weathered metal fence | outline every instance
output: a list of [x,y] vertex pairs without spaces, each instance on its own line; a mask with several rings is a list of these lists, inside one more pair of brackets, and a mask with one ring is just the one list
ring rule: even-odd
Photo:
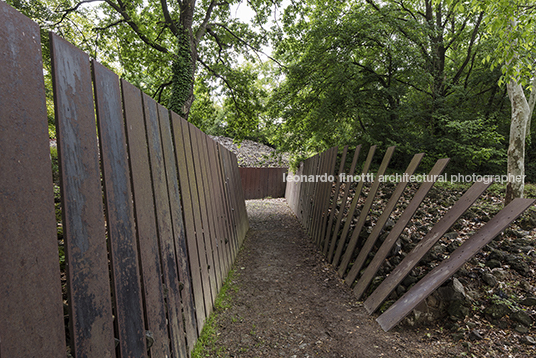
[[246,200],[255,199],[261,199],[269,197],[274,198],[281,198],[285,196],[286,185],[285,178],[287,172],[287,168],[252,168],[240,167],[239,169],[244,195]]
[[[445,159],[438,160],[382,243],[377,243],[380,235],[424,154],[415,155],[381,212],[369,234],[365,233],[366,239],[362,239],[365,222],[370,216],[382,176],[386,170],[395,148],[389,147],[375,176],[367,176],[376,147],[372,146],[364,163],[362,172],[351,203],[347,202],[351,183],[346,183],[344,192],[339,198],[340,180],[354,175],[361,146],[357,146],[349,171],[345,171],[347,147],[342,151],[339,172],[334,174],[337,150],[333,148],[305,160],[295,173],[290,173],[288,177],[296,179],[287,181],[286,197],[289,205],[328,261],[336,268],[339,275],[353,290],[358,299],[362,297],[391,251],[400,235],[409,223],[422,202],[443,171],[449,160]],[[437,266],[401,297],[376,320],[386,332],[399,322],[430,294],[451,276],[468,260],[535,202],[533,199],[516,199],[507,206],[452,253],[449,257]],[[370,314],[377,310],[390,294],[457,220],[492,183],[475,182],[427,234],[365,300],[364,305]],[[363,184],[368,178],[373,179],[366,197],[362,197]],[[357,202],[361,202],[360,211],[356,216]],[[341,231],[342,217],[346,216],[345,224]],[[352,224],[354,228],[349,240],[348,235]],[[335,220],[335,210],[338,206],[339,210]],[[380,247],[373,253],[375,244]],[[331,175],[333,181],[325,180]]]
[[[55,35],[50,34],[58,152],[60,164],[61,196],[66,263],[66,285],[61,285],[40,38],[40,30],[37,25],[4,3],[0,2],[0,251],[0,357],[66,357],[68,349],[74,357],[188,357],[194,345],[248,229],[248,222],[236,157],[188,122],[163,107],[67,42]],[[64,318],[69,329],[66,336]],[[62,299],[62,288],[67,299]]]

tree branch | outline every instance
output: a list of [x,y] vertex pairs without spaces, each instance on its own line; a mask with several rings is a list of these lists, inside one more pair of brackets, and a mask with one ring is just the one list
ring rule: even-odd
[[63,14],[59,21],[54,24],[53,27],[55,27],[65,20],[65,19],[69,13],[76,11],[82,5],[88,3],[105,1],[103,0],[83,0],[79,2],[74,6],[68,9],[62,10]]
[[267,54],[261,50],[254,47],[241,38],[232,31],[225,25],[220,23],[213,23],[213,25],[219,26],[225,30],[231,35],[237,39],[238,41],[251,49],[256,53],[260,53],[264,55],[269,59],[276,63],[279,67],[284,68],[286,69],[287,67],[274,58]]
[[176,37],[179,36],[179,31],[176,25],[175,21],[173,21],[170,15],[168,7],[167,0],[161,0],[161,5],[164,16],[165,21],[168,25],[168,26],[171,31]]

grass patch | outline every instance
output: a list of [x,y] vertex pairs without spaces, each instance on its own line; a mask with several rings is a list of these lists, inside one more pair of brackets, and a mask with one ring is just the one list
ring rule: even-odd
[[236,271],[235,269],[231,269],[215,301],[214,310],[206,321],[200,336],[195,345],[191,357],[196,358],[225,357],[224,347],[216,348],[217,338],[218,340],[217,323],[219,314],[231,307],[232,300],[231,297],[231,293],[237,291],[238,287],[233,281]]

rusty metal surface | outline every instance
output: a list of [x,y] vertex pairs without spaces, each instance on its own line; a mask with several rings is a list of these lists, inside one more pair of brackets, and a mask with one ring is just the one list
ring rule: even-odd
[[[336,240],[340,227],[340,226],[345,209],[351,183],[345,183],[345,189],[341,199],[341,204],[339,210],[335,227],[331,233],[329,230],[327,231],[324,243],[323,254],[328,258],[328,251],[331,246],[331,242]],[[350,176],[353,176],[355,171],[356,166],[361,147],[361,145],[358,145],[355,150],[350,169],[348,173],[344,173]],[[331,253],[333,254],[334,247]]]
[[177,260],[175,249],[175,242],[173,226],[171,215],[169,193],[166,173],[167,169],[164,160],[163,146],[160,132],[159,115],[159,108],[156,102],[150,96],[142,94],[145,119],[145,125],[147,133],[147,144],[149,155],[149,161],[151,170],[152,186],[154,193],[154,201],[156,213],[156,220],[164,285],[166,292],[167,310],[169,329],[171,336],[172,349],[179,357],[186,357],[187,353],[181,308],[181,294]]
[[221,172],[219,167],[217,164],[218,154],[216,151],[215,141],[206,136],[205,137],[207,152],[208,167],[210,168],[210,175],[213,187],[212,192],[214,207],[214,211],[216,223],[217,236],[220,253],[220,260],[222,276],[224,280],[230,268],[232,262],[229,251],[229,246],[226,242],[228,237],[225,224],[225,215],[222,200],[223,200],[221,184],[220,183]]
[[[371,208],[380,183],[379,177],[383,176],[393,154],[395,147],[391,145],[387,150],[375,178],[362,209],[357,223],[355,227],[351,238],[346,249],[337,272],[342,278],[346,271],[352,257],[357,247],[359,236]],[[334,262],[334,263],[336,267],[336,262]]]
[[101,185],[100,178],[94,108],[89,60],[88,56],[61,38],[51,34],[53,81],[55,94],[56,119],[62,186],[63,226],[68,267],[69,301],[72,352],[76,357],[91,355],[103,357],[115,356],[115,348],[111,298]]
[[244,191],[245,200],[260,199],[268,197],[275,198],[279,198],[284,197],[285,194],[286,182],[283,181],[283,177],[287,172],[287,168],[248,168],[240,167],[239,170],[242,184]]
[[358,281],[354,289],[354,293],[359,299],[362,295],[370,283],[383,262],[388,255],[396,241],[405,228],[408,224],[425,197],[443,171],[450,159],[439,159],[428,174],[429,180],[422,183],[411,201],[397,221],[365,270],[362,276]]
[[2,187],[0,191],[0,303],[0,357],[66,357],[62,301],[58,257],[58,250],[53,196],[52,179],[41,53],[40,31],[38,26],[4,2],[0,2],[0,121],[0,180]]
[[[143,357],[147,355],[145,335],[145,324],[143,316],[142,293],[139,275],[138,253],[136,240],[129,167],[127,158],[126,139],[123,120],[121,95],[118,76],[96,62],[92,61],[97,121],[99,132],[99,137],[106,210],[108,239],[110,244],[110,256],[112,271],[115,305],[115,320],[121,356],[126,357]],[[165,355],[169,353],[167,337],[163,340],[156,349]]]
[[201,216],[199,188],[203,189],[198,180],[199,172],[199,168],[196,168],[197,162],[193,153],[197,150],[194,147],[195,143],[190,131],[190,125],[187,121],[183,120],[181,122],[184,145],[186,156],[186,162],[188,170],[188,181],[189,181],[195,228],[196,243],[198,252],[199,267],[201,272],[201,280],[203,288],[204,304],[204,308],[207,318],[212,311],[212,295],[210,283],[208,267],[207,250],[204,236],[206,235]]
[[232,197],[230,179],[230,164],[231,166],[230,152],[220,144],[218,144],[219,150],[223,177],[224,181],[224,185],[226,200],[225,200],[227,208],[229,224],[228,224],[232,233],[232,247],[233,257],[237,254],[240,244],[239,233],[234,213],[235,209]]
[[[351,222],[354,216],[355,210],[361,194],[364,182],[363,180],[360,180],[355,191],[355,194],[353,198],[349,209],[347,213],[346,220],[343,230],[339,238],[338,236],[338,232],[334,232],[328,256],[328,262],[332,263],[335,267],[338,265],[342,251],[345,245]],[[363,176],[367,175],[377,146],[374,145],[370,147],[367,157],[363,166],[362,175]],[[335,247],[337,249],[335,252]]]
[[194,195],[190,187],[190,175],[189,170],[191,166],[188,162],[187,150],[186,149],[182,124],[185,120],[175,113],[171,112],[171,122],[175,147],[178,173],[183,209],[185,233],[187,242],[188,256],[190,260],[190,264],[193,296],[195,306],[197,325],[197,334],[200,334],[206,318],[206,314],[204,304],[204,296],[202,276],[202,271],[200,265],[200,258],[197,243],[197,237],[195,224],[193,203],[192,199]]
[[338,173],[337,173],[334,195],[331,201],[329,212],[329,218],[327,222],[327,226],[324,226],[324,231],[321,235],[319,245],[327,250],[327,244],[326,242],[331,235],[333,223],[335,216],[335,209],[336,209],[339,197],[339,192],[341,184],[340,178],[344,171],[348,149],[348,144],[343,149],[341,157],[341,161],[339,167]]
[[373,229],[369,236],[360,250],[358,256],[353,264],[351,269],[345,279],[346,284],[350,286],[352,285],[364,264],[366,259],[368,256],[391,214],[409,182],[409,178],[415,171],[423,158],[424,154],[420,153],[415,155],[403,175],[403,179],[399,183],[389,199],[389,200],[385,207],[383,208],[381,216],[377,220]]
[[218,292],[217,287],[217,281],[216,268],[213,243],[213,230],[211,225],[211,221],[208,210],[209,202],[207,198],[209,189],[206,184],[207,172],[203,158],[202,149],[202,145],[198,129],[192,123],[188,122],[192,147],[197,184],[199,196],[199,211],[201,214],[201,220],[204,234],[203,237],[205,248],[210,289],[211,289],[211,302],[206,306],[209,313],[212,312],[213,304]]
[[377,319],[381,327],[386,331],[390,330],[394,326],[430,294],[451,276],[466,262],[504,229],[522,213],[533,204],[536,200],[532,199],[515,199],[466,241],[451,254],[449,258],[436,267],[417,283],[402,297]]
[[132,188],[140,259],[142,280],[144,291],[147,326],[153,333],[155,340],[155,344],[151,350],[156,346],[156,352],[169,350],[169,345],[163,342],[167,342],[168,330],[166,323],[166,317],[163,288],[161,278],[162,274],[155,212],[153,191],[146,188],[152,188],[152,183],[148,152],[141,91],[126,81],[121,80],[129,159],[131,171]]
[[385,299],[390,293],[406,276],[420,260],[457,220],[476,200],[492,183],[475,182],[445,215],[414,248],[367,299],[365,306],[368,312],[373,312]]
[[[177,172],[176,158],[171,134],[170,117],[169,110],[158,104],[159,119],[168,187],[175,251],[175,258],[178,276],[176,280],[171,277],[168,279],[171,285],[178,285],[178,287],[173,287],[173,291],[180,293],[176,297],[181,299],[181,302],[176,302],[177,308],[171,308],[176,311],[172,317],[176,322],[170,320],[169,325],[175,329],[181,330],[183,325],[182,321],[184,320],[184,327],[188,353],[192,351],[197,338],[197,334],[190,268],[183,218]],[[173,264],[171,251],[173,248],[169,242],[168,256],[170,260],[169,265]],[[182,337],[175,338],[172,333],[172,339],[177,339],[176,344],[182,342]],[[183,352],[182,347],[175,351]],[[182,313],[180,311],[182,301]]]
[[327,224],[327,219],[329,206],[329,201],[332,194],[332,190],[333,182],[329,181],[329,176],[334,174],[338,150],[338,147],[333,147],[325,153],[320,172],[319,175],[327,175],[325,182],[320,180],[317,191],[318,195],[318,208],[316,216],[315,225],[313,232],[313,242],[318,246],[320,246],[320,242],[325,232],[325,228]]

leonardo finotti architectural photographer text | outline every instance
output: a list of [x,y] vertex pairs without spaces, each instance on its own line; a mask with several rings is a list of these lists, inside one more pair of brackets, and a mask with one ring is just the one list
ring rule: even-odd
[[[415,182],[419,183],[426,182],[439,182],[462,183],[468,183],[481,181],[487,184],[491,182],[503,184],[509,182],[520,182],[524,181],[525,175],[486,175],[474,174],[470,175],[456,174],[445,174],[433,176],[423,174],[409,175],[407,173],[401,174],[381,175],[377,177],[372,173],[351,176],[343,173],[338,176],[340,182],[350,183],[353,182],[372,182],[377,179],[381,182],[392,182],[396,183],[403,182]],[[327,174],[317,175],[304,175],[288,174],[283,175],[283,182],[335,182],[336,176]]]

